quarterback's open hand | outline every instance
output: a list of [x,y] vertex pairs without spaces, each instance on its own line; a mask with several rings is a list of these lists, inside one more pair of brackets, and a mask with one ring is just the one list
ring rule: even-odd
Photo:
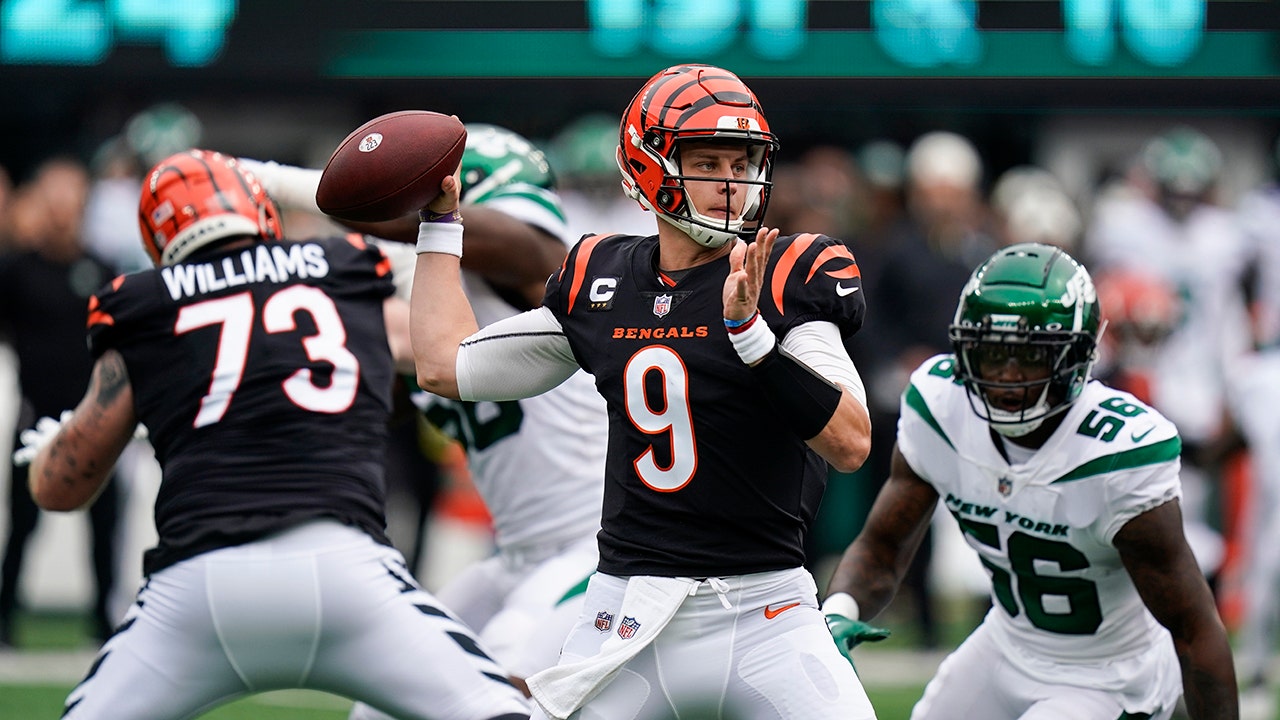
[[852,655],[853,648],[864,642],[878,642],[890,636],[889,630],[872,626],[859,620],[853,620],[841,614],[827,613],[825,617],[828,628],[837,646],[856,671],[856,667]]
[[757,232],[756,240],[749,245],[737,239],[730,255],[730,273],[725,282],[723,293],[724,315],[726,319],[735,321],[746,320],[757,310],[757,303],[764,281],[765,269],[775,241],[779,233],[778,229],[760,228]]

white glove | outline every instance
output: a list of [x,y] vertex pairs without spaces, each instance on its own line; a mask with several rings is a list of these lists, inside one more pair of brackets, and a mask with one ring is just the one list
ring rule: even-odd
[[[50,443],[64,425],[73,415],[73,411],[68,410],[62,412],[58,420],[46,416],[39,419],[34,428],[25,430],[20,433],[19,438],[24,445],[12,453],[13,464],[20,466],[26,466],[30,464],[43,447]],[[134,430],[133,439],[138,440],[144,440],[149,439],[149,432],[145,425],[139,423]]]
[[274,161],[260,161],[247,158],[239,158],[239,164],[256,176],[268,193],[282,209],[301,210],[317,215],[324,215],[317,205],[315,198],[322,171],[317,169],[303,168],[278,163]]
[[62,411],[60,418],[56,420],[50,417],[41,417],[36,423],[34,428],[25,430],[20,433],[19,438],[24,446],[14,451],[12,457],[14,465],[23,466],[29,465],[43,447],[50,443],[62,427],[73,415],[72,410]]

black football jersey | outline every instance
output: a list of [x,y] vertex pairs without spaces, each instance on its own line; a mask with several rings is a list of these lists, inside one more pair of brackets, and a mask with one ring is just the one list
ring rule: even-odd
[[[797,436],[771,405],[751,370],[741,361],[724,328],[722,292],[729,270],[728,257],[690,269],[676,283],[656,270],[657,237],[615,236],[586,237],[572,249],[560,273],[550,279],[544,304],[556,315],[581,366],[593,375],[609,407],[610,437],[600,541],[600,569],[609,574],[705,577],[742,574],[796,567],[804,562],[803,541],[825,489],[828,465]],[[758,309],[779,339],[797,325],[816,320],[831,321],[849,338],[860,328],[864,312],[859,270],[849,250],[839,241],[820,235],[804,234],[777,239],[770,261]]]
[[125,359],[139,419],[148,429],[163,475],[154,510],[159,543],[143,560],[147,574],[207,550],[243,543],[310,518],[328,516],[359,527],[386,545],[383,467],[394,370],[381,307],[393,290],[389,264],[379,250],[353,237],[298,242],[263,243],[197,255],[183,263],[118,277],[90,300],[89,341],[94,358],[113,348]]

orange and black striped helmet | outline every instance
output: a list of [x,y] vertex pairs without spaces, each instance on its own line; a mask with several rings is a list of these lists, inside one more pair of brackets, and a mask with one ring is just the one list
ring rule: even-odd
[[279,211],[258,180],[233,157],[206,150],[192,149],[171,156],[161,161],[149,172],[142,185],[139,207],[139,223],[145,249],[157,266],[172,265],[213,242],[234,236],[256,236],[264,240],[280,240],[282,233]]
[[[778,145],[755,95],[734,73],[710,65],[678,65],[666,69],[653,76],[635,96],[622,119],[617,157],[626,193],[662,218],[685,231],[694,241],[713,249],[739,236],[752,233],[763,219],[771,188],[772,164]],[[724,181],[747,185],[749,193],[741,217],[721,219],[703,215],[687,201],[677,150],[680,142],[690,140],[715,140],[738,141],[748,146],[749,169],[744,178],[728,178]]]

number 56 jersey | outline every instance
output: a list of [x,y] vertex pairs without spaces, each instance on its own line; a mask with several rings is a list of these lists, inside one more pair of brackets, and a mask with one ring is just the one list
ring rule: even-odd
[[1055,663],[1086,664],[1153,651],[1173,652],[1168,634],[1146,608],[1111,542],[1123,525],[1137,515],[1180,497],[1179,468],[1181,442],[1172,423],[1131,395],[1094,381],[1087,384],[1047,443],[1023,462],[1011,465],[998,450],[988,424],[973,413],[965,388],[954,375],[954,355],[934,356],[914,372],[902,400],[897,440],[899,449],[913,470],[935,488],[948,511],[958,520],[966,539],[990,574],[993,609],[985,621],[1007,655]]
[[331,517],[361,528],[385,545],[383,467],[393,371],[382,306],[393,290],[388,264],[380,251],[355,237],[298,242],[270,242],[202,254],[186,262],[118,277],[90,300],[89,345],[94,357],[115,349],[125,360],[139,420],[147,426],[163,475],[154,510],[159,543],[143,560],[147,574],[199,553],[252,540],[310,518]]

